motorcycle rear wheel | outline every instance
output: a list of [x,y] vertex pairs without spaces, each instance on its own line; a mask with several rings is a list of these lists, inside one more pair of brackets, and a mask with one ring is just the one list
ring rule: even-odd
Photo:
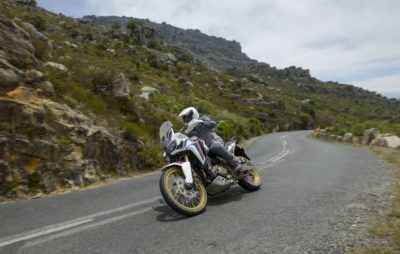
[[246,163],[243,165],[248,168],[248,171],[245,176],[238,181],[238,184],[243,188],[249,191],[255,191],[261,188],[261,176],[258,170],[246,159]]
[[190,190],[185,189],[183,185],[185,177],[181,169],[179,168],[170,168],[163,172],[160,178],[160,190],[162,195],[164,199],[171,208],[178,212],[187,216],[192,216],[197,215],[202,213],[206,210],[207,200],[207,193],[205,188],[203,184],[198,179],[194,179],[195,181],[195,186]]

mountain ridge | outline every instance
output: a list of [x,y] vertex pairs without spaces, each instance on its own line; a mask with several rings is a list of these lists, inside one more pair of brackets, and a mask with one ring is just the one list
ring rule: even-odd
[[297,73],[311,78],[309,70],[294,66],[289,66],[283,69],[279,69],[275,67],[271,67],[269,63],[260,62],[257,60],[249,58],[246,54],[242,52],[240,43],[234,40],[226,40],[225,38],[206,34],[197,29],[184,29],[165,23],[167,22],[158,23],[145,19],[141,19],[128,17],[87,15],[82,17],[83,20],[90,20],[102,25],[109,27],[118,22],[123,30],[129,20],[135,20],[140,21],[157,31],[160,36],[168,45],[180,47],[190,52],[200,63],[212,68],[222,71],[226,71],[232,68],[243,68],[248,65],[253,65],[256,67],[263,68],[273,73],[273,71],[293,74]]

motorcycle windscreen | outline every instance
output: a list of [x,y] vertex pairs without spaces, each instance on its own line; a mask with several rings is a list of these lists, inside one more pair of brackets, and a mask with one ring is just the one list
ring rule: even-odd
[[173,133],[172,126],[173,126],[171,122],[169,121],[167,121],[163,123],[160,128],[160,144],[163,145],[168,145],[169,142],[172,137]]

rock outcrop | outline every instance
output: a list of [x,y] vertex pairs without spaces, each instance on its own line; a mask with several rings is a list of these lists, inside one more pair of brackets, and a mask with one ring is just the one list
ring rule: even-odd
[[365,131],[362,140],[362,145],[368,145],[377,137],[380,132],[379,130],[375,128],[372,128]]
[[400,147],[400,139],[398,136],[391,134],[378,134],[374,140],[369,144],[372,146],[381,146],[385,147],[394,148]]
[[151,94],[158,93],[159,93],[158,89],[152,87],[146,86],[141,89],[141,94],[140,96],[145,99],[148,100]]
[[129,81],[122,72],[111,82],[113,96],[117,98],[126,99],[128,98],[130,94]]
[[[128,168],[135,168],[139,159],[135,155],[139,145],[124,140],[121,132],[95,124],[93,119],[70,107],[50,99],[54,97],[56,90],[52,82],[38,68],[46,66],[64,72],[69,70],[62,64],[53,62],[41,63],[34,57],[34,50],[29,35],[12,21],[0,15],[0,168],[0,196],[6,196],[10,198],[27,195],[38,192],[51,192],[61,187],[76,187],[83,186],[99,179],[103,175],[112,174],[125,175]],[[109,85],[109,92],[116,98],[129,98],[129,83],[123,74],[119,74]],[[34,26],[24,22],[24,25],[36,39],[47,40],[46,36],[36,30]],[[34,6],[34,1],[24,1],[24,4]]]
[[345,133],[343,137],[343,142],[352,143],[353,141],[353,134],[351,133]]
[[38,62],[34,55],[34,48],[32,44],[29,39],[29,35],[25,31],[18,27],[15,23],[1,15],[0,16],[0,57],[5,64],[2,65],[10,64],[18,68],[23,68],[29,65],[35,64]]
[[48,99],[36,97],[34,88],[20,87],[4,96],[0,97],[0,153],[2,173],[2,183],[0,183],[0,194],[10,197],[27,194],[36,191],[50,192],[59,187],[81,186],[90,183],[93,179],[109,172],[123,174],[126,167],[134,167],[136,163],[136,157],[126,153],[135,147],[128,148],[118,133],[111,133],[108,129],[96,125],[86,116],[65,105],[60,104]]

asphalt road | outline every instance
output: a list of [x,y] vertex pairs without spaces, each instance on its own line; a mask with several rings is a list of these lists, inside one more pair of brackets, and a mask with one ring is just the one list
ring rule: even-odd
[[341,253],[340,249],[333,249],[325,242],[335,233],[329,223],[330,219],[356,196],[367,192],[382,181],[381,175],[386,170],[382,161],[371,153],[347,146],[316,141],[307,138],[308,132],[289,132],[262,136],[251,144],[247,150],[254,163],[262,170],[263,186],[258,192],[249,193],[237,186],[218,196],[210,197],[207,210],[204,214],[195,217],[187,218],[176,213],[163,202],[158,187],[159,173],[125,181],[98,188],[40,199],[14,202],[0,205],[0,253],[191,253]]

